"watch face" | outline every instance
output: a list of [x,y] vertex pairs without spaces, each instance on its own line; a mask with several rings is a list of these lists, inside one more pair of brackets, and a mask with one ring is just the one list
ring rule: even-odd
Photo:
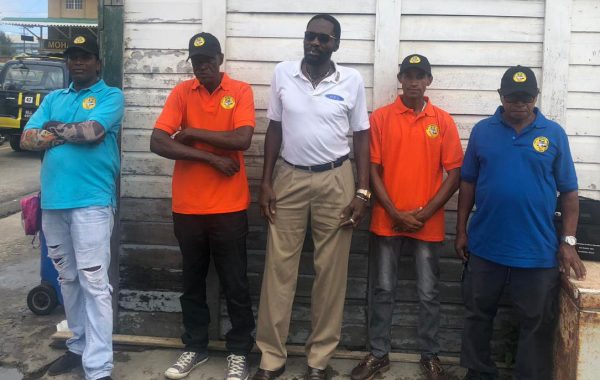
[[573,236],[565,236],[564,240],[568,245],[575,246],[577,242],[577,239]]

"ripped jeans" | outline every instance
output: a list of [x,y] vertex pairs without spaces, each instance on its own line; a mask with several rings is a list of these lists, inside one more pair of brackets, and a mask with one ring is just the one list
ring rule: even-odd
[[113,367],[112,336],[113,319],[111,294],[112,289],[109,283],[108,272],[110,261],[110,240],[114,219],[113,207],[107,206],[91,206],[82,208],[42,211],[42,227],[48,248],[48,256],[52,259],[59,274],[59,281],[64,301],[64,307],[69,327],[74,336],[67,341],[68,350],[82,356],[83,366],[87,380],[94,380],[110,375]]

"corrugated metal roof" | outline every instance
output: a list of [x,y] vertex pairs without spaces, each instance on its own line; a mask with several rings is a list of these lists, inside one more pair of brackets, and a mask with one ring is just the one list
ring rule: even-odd
[[19,26],[42,26],[40,27],[56,26],[89,27],[97,28],[98,24],[97,19],[73,18],[32,18],[10,17],[5,17],[0,20],[0,24]]

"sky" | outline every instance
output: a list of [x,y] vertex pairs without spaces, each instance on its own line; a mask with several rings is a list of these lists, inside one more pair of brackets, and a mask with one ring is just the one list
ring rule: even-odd
[[[47,0],[0,0],[0,18],[7,17],[47,17],[48,4]],[[0,24],[0,30],[8,33],[21,34],[24,29],[20,27],[4,25]],[[36,27],[36,33],[40,30]],[[26,30],[24,34],[29,34]]]

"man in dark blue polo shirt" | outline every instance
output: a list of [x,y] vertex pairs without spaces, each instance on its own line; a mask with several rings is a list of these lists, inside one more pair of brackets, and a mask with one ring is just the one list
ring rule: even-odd
[[[538,90],[534,73],[528,67],[516,66],[508,69],[502,77],[499,93],[502,104],[493,116],[477,123],[472,131],[462,167],[458,209],[456,248],[457,255],[466,262],[463,290],[466,312],[461,355],[461,365],[469,369],[465,379],[496,379],[497,370],[491,358],[490,341],[498,302],[505,286],[509,289],[513,306],[520,325],[518,348],[514,373],[515,379],[551,379],[552,330],[559,284],[559,269],[567,275],[573,269],[577,278],[585,277],[585,269],[575,250],[578,213],[577,179],[565,131],[556,123],[545,118],[535,106]],[[563,218],[562,237],[558,238],[552,221],[559,191]],[[467,219],[475,203],[476,209],[467,230]]]

